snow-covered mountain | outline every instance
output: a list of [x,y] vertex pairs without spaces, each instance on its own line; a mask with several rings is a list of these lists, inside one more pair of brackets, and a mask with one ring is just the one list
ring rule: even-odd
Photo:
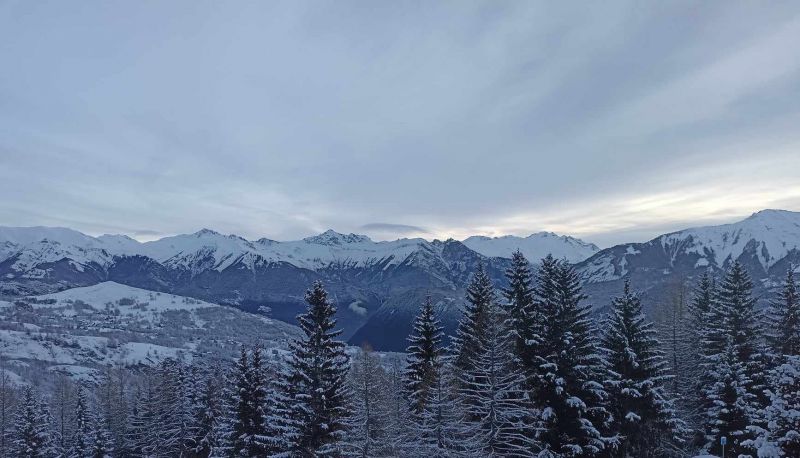
[[190,360],[194,358],[229,360],[234,357],[240,344],[260,343],[270,350],[279,352],[286,349],[289,340],[299,336],[300,328],[278,321],[246,313],[236,309],[181,296],[135,288],[111,282],[104,282],[92,286],[72,289],[52,294],[22,298],[12,301],[0,301],[0,352],[13,372],[25,379],[43,371],[66,373],[74,377],[92,379],[106,367],[152,365],[165,358],[181,357]]
[[662,235],[646,243],[623,244],[603,250],[577,265],[585,282],[593,283],[618,280],[638,270],[658,271],[662,275],[674,273],[690,273],[695,270],[724,269],[737,260],[745,264],[756,278],[765,277],[776,265],[783,270],[782,262],[797,256],[800,249],[800,213],[780,210],[762,210],[739,222],[723,225],[692,228]]
[[[0,262],[7,264],[20,275],[30,278],[40,278],[46,275],[46,268],[65,259],[79,271],[91,266],[104,268],[113,263],[115,257],[130,256],[146,256],[165,266],[187,269],[195,273],[210,269],[221,271],[237,263],[252,269],[255,264],[287,263],[300,268],[319,270],[335,265],[364,266],[379,264],[397,265],[407,261],[411,255],[421,250],[430,250],[437,244],[420,238],[376,242],[364,235],[338,233],[332,230],[297,241],[280,242],[263,238],[252,242],[235,235],[224,235],[205,228],[193,234],[184,234],[142,243],[123,235],[107,235],[92,237],[70,229],[62,228],[34,227],[28,228],[0,227]],[[533,260],[549,253],[575,262],[584,259],[598,250],[596,246],[571,237],[542,232],[523,238],[511,236],[492,238],[477,236],[466,239],[463,244],[484,256],[509,258],[512,252],[519,249]]]
[[379,349],[402,350],[410,322],[424,295],[431,294],[440,305],[445,326],[453,327],[468,279],[479,261],[485,264],[498,287],[504,287],[503,271],[508,267],[510,253],[519,248],[532,262],[549,253],[574,262],[594,306],[602,307],[620,290],[622,279],[629,278],[654,303],[661,300],[675,283],[690,282],[708,268],[718,274],[734,260],[744,262],[760,289],[773,287],[782,277],[791,262],[800,266],[800,213],[767,209],[737,223],[688,229],[659,236],[648,242],[624,244],[598,251],[596,246],[571,238],[542,232],[526,237],[471,237],[463,241],[414,239],[376,242],[363,235],[327,232],[301,240],[282,242],[267,239],[251,240],[207,230],[141,243],[124,236],[91,237],[65,228],[0,228],[0,295],[15,297],[57,292],[69,288],[88,286],[107,281],[229,305],[291,323],[303,308],[303,292],[313,280],[322,280],[339,306],[339,324],[354,345],[367,340]]
[[519,249],[528,260],[538,260],[549,254],[560,259],[565,259],[572,263],[581,261],[598,252],[599,248],[595,245],[570,236],[560,236],[551,232],[538,232],[525,237],[519,237],[510,235],[498,237],[474,236],[467,238],[462,242],[469,248],[485,256],[510,258],[512,253]]

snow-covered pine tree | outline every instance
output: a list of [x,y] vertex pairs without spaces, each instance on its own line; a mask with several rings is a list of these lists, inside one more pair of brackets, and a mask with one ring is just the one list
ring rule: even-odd
[[191,432],[192,436],[187,456],[199,458],[206,458],[215,453],[219,454],[222,443],[220,424],[223,416],[223,394],[220,382],[221,378],[218,370],[214,369],[207,374],[198,377],[198,383],[194,385],[199,391],[195,397],[191,408],[192,414],[192,427]]
[[511,265],[505,274],[509,286],[503,290],[503,295],[506,301],[506,308],[509,332],[514,336],[514,347],[517,359],[526,375],[530,378],[536,371],[537,366],[536,357],[538,343],[541,339],[538,327],[538,317],[535,308],[533,281],[530,264],[521,252],[518,250],[512,254]]
[[166,359],[159,364],[156,371],[156,377],[157,383],[155,389],[156,435],[151,439],[158,454],[164,456],[180,456],[184,450],[184,446],[187,441],[188,433],[185,428],[185,421],[188,416],[188,407],[184,401],[186,395],[186,391],[183,385],[183,364],[174,359]]
[[665,374],[666,363],[660,350],[652,323],[647,321],[643,313],[640,299],[630,290],[630,282],[625,280],[623,294],[613,300],[610,314],[606,320],[602,343],[608,377],[604,383],[608,396],[608,408],[612,416],[610,431],[618,437],[613,454],[624,457],[655,456],[664,443],[682,440],[683,424],[677,418],[673,404],[666,394],[665,383],[671,378]]
[[542,328],[538,369],[539,375],[533,398],[540,409],[538,438],[543,448],[540,457],[567,457],[590,456],[600,453],[611,440],[600,432],[606,425],[609,415],[604,406],[606,395],[602,385],[602,361],[597,349],[595,326],[590,316],[590,307],[581,303],[586,297],[581,291],[579,279],[573,268],[565,262],[559,262],[538,281],[552,282],[551,297],[540,298],[544,307],[540,309]]
[[786,279],[779,295],[771,304],[767,313],[767,320],[768,338],[771,350],[780,360],[782,355],[793,356],[800,356],[800,298],[794,278],[794,266],[790,266],[787,272]]
[[75,395],[75,409],[73,419],[73,426],[71,445],[69,456],[73,458],[87,458],[91,457],[93,436],[93,427],[87,401],[86,394],[82,386],[78,385]]
[[15,431],[13,448],[15,457],[24,458],[50,458],[54,453],[49,434],[49,412],[45,405],[38,398],[32,387],[28,386],[24,390],[15,418]]
[[[763,365],[764,352],[761,345],[760,314],[756,309],[756,301],[752,296],[752,281],[743,266],[737,260],[731,267],[719,284],[707,320],[703,346],[707,353],[702,380],[710,387],[716,387],[716,391],[705,390],[706,398],[704,404],[708,410],[706,417],[706,437],[718,439],[727,429],[736,434],[738,447],[744,453],[746,441],[751,438],[745,428],[741,429],[738,420],[729,420],[727,407],[720,409],[720,398],[729,406],[734,406],[747,416],[745,426],[763,427],[763,420],[758,413],[765,403],[766,374]],[[732,426],[724,426],[732,421]]]
[[51,433],[52,446],[55,452],[58,456],[65,457],[69,455],[73,433],[75,406],[75,389],[74,385],[66,375],[62,374],[56,377],[53,393],[51,400],[51,412],[54,412],[54,424]]
[[712,406],[712,401],[705,396],[704,391],[715,381],[710,378],[713,356],[720,352],[719,338],[711,334],[716,331],[710,324],[720,320],[715,306],[716,290],[716,280],[706,271],[701,277],[694,290],[692,299],[689,305],[690,331],[688,342],[690,364],[687,368],[686,377],[693,381],[690,392],[684,394],[683,404],[686,419],[693,430],[692,443],[696,446],[704,445],[706,438],[705,426],[708,411]]
[[403,365],[398,357],[393,357],[387,375],[387,397],[386,397],[388,417],[387,434],[387,444],[389,447],[389,456],[409,456],[411,452],[407,448],[411,435],[412,423],[410,420],[410,409],[409,404],[405,396],[406,391],[405,385]]
[[0,458],[10,457],[13,447],[13,412],[15,411],[17,400],[17,391],[11,383],[11,378],[6,369],[4,357],[0,356]]
[[90,455],[91,458],[107,458],[111,457],[114,450],[113,447],[111,438],[106,426],[106,422],[101,418],[94,416],[92,423],[92,431]]
[[380,360],[369,347],[365,346],[359,352],[353,361],[350,371],[349,382],[351,386],[350,393],[350,416],[346,419],[347,429],[347,437],[342,446],[345,455],[362,458],[388,456],[391,452],[391,445],[388,439],[389,416],[386,387],[387,377],[383,369],[380,365]]
[[265,400],[263,382],[261,378],[261,356],[258,347],[254,348],[251,359],[246,348],[242,346],[240,356],[235,365],[233,401],[235,410],[232,427],[231,452],[233,456],[257,456],[264,453],[263,444],[256,438],[265,435],[265,420],[263,411]]
[[466,414],[461,421],[457,437],[468,456],[497,457],[533,457],[538,447],[534,439],[535,434],[530,401],[526,393],[526,379],[515,359],[513,341],[506,327],[507,320],[504,311],[493,302],[489,301],[484,336],[475,352],[475,359],[469,370],[459,374],[463,378],[459,392]]
[[710,452],[721,457],[721,452],[720,437],[727,437],[726,456],[739,457],[750,457],[755,456],[753,447],[747,444],[754,438],[748,428],[755,413],[755,396],[748,390],[752,383],[747,374],[746,363],[740,359],[733,337],[729,337],[724,351],[720,354],[715,356],[712,378],[715,382],[704,390],[712,404],[707,417],[708,430],[706,448]]
[[262,441],[265,445],[268,456],[277,458],[282,457],[289,457],[295,452],[301,422],[294,411],[297,382],[300,376],[283,360],[276,362],[275,376],[269,386],[266,413],[266,434]]
[[103,423],[104,429],[109,436],[111,453],[115,457],[126,457],[132,455],[128,441],[130,434],[128,430],[129,424],[132,420],[130,413],[131,403],[128,398],[130,385],[127,379],[129,374],[123,368],[108,369],[104,375],[102,382],[97,391],[100,410],[98,417]]
[[480,261],[467,287],[467,303],[452,342],[453,366],[456,373],[465,373],[473,369],[477,358],[477,351],[485,339],[487,322],[489,318],[489,309],[495,301],[495,293],[493,284],[484,267]]
[[422,413],[411,416],[415,419],[416,434],[408,455],[418,457],[434,456],[442,458],[460,456],[460,453],[469,448],[465,446],[465,441],[471,438],[459,436],[459,420],[465,416],[460,403],[455,399],[451,388],[454,384],[450,364],[443,364],[439,367],[431,385],[427,389],[425,404]]
[[[145,373],[137,385],[130,419],[130,423],[126,429],[126,438],[124,444],[125,454],[135,457],[150,457],[156,449],[157,445],[158,412],[155,377],[149,373]],[[118,452],[122,456],[122,452]]]
[[800,356],[794,355],[786,355],[781,364],[771,372],[771,380],[769,392],[770,402],[765,410],[766,427],[758,431],[759,437],[753,442],[759,458],[800,457]]
[[442,362],[442,350],[441,345],[443,334],[443,329],[435,315],[432,299],[429,295],[425,300],[419,314],[415,320],[409,340],[409,345],[406,350],[407,362],[405,373],[405,386],[412,414],[420,415],[425,410],[431,388],[438,383]]
[[292,411],[295,418],[298,422],[295,449],[302,456],[323,456],[336,455],[336,445],[342,440],[345,427],[343,421],[348,415],[346,401],[348,396],[346,383],[349,361],[345,349],[345,344],[337,339],[342,331],[336,329],[336,308],[330,301],[322,283],[317,280],[306,293],[305,298],[308,305],[307,311],[297,317],[301,329],[305,335],[303,339],[293,342],[290,347],[292,354],[291,365],[293,382],[295,381]]

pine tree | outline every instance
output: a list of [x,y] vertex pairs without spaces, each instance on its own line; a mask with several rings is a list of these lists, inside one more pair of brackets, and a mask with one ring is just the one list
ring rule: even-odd
[[71,443],[72,444],[70,456],[76,458],[87,458],[91,456],[92,448],[93,434],[91,421],[86,396],[83,388],[78,386],[76,394],[76,399],[75,410],[73,419],[74,423],[74,429]]
[[[759,328],[760,316],[755,307],[756,301],[751,295],[752,283],[743,266],[735,261],[720,284],[710,311],[702,347],[707,352],[702,380],[711,388],[704,391],[706,398],[704,404],[707,410],[705,431],[707,440],[712,442],[726,433],[735,434],[736,448],[743,451],[748,440],[752,439],[747,431],[747,426],[763,427],[763,420],[758,413],[765,402],[766,375],[763,366],[763,352],[760,346],[761,333]],[[742,418],[730,418],[730,412],[734,410],[748,417]]]
[[514,347],[506,326],[505,313],[493,303],[489,303],[484,337],[476,351],[476,358],[469,371],[461,374],[462,379],[460,395],[464,400],[466,415],[461,421],[458,437],[469,456],[500,457],[524,457],[533,456],[537,446],[533,438],[536,432],[532,429],[531,406],[525,390],[526,380],[514,358]]
[[793,266],[789,267],[783,288],[778,298],[772,302],[767,314],[767,327],[770,331],[768,337],[772,352],[777,356],[800,356],[800,302],[794,277]]
[[196,385],[200,391],[194,400],[192,407],[192,439],[189,446],[190,451],[189,456],[201,458],[206,458],[221,450],[222,442],[220,423],[223,415],[223,408],[222,391],[218,374],[215,370],[201,378],[201,382]]
[[55,413],[55,427],[51,432],[51,441],[56,454],[62,457],[68,456],[71,448],[71,443],[73,435],[74,413],[74,387],[71,381],[64,375],[59,375],[56,379],[54,392],[51,401],[52,409]]
[[345,351],[345,344],[336,339],[342,332],[335,329],[336,323],[335,317],[336,308],[329,300],[326,292],[321,282],[317,281],[306,294],[305,298],[308,305],[307,312],[298,316],[299,325],[305,335],[303,339],[292,343],[290,348],[292,353],[291,366],[294,386],[293,415],[298,420],[296,450],[301,456],[336,455],[335,448],[342,439],[345,426],[342,422],[348,415],[346,403],[347,395],[346,379],[349,361]]
[[25,387],[22,398],[16,415],[15,424],[14,456],[21,458],[31,458],[48,457],[52,455],[52,448],[49,433],[49,413],[43,403],[39,401],[31,387]]
[[747,374],[746,365],[739,357],[734,339],[730,337],[723,353],[716,356],[716,361],[713,372],[714,383],[706,389],[706,394],[711,401],[712,406],[708,413],[708,431],[706,448],[713,453],[721,455],[720,437],[727,437],[726,451],[727,456],[752,456],[753,450],[747,443],[753,438],[748,428],[755,413],[755,396],[748,390],[752,383]]
[[146,372],[137,386],[131,414],[130,423],[126,429],[125,452],[131,456],[138,457],[150,457],[157,448],[158,411],[155,376]]
[[398,357],[393,357],[388,373],[387,388],[387,406],[388,415],[387,438],[387,444],[389,447],[389,456],[409,456],[410,452],[407,446],[409,442],[409,438],[413,437],[412,431],[411,412],[410,406],[405,396],[406,391],[405,386],[404,372],[401,361]]
[[[529,263],[519,250],[512,254],[511,265],[505,273],[509,286],[503,291],[503,295],[507,302],[508,329],[513,334],[515,352],[518,361],[526,375],[530,377],[537,369],[536,357],[538,344],[541,340],[538,327],[539,321],[534,304],[533,278]],[[554,262],[550,256],[549,261]],[[547,262],[548,257],[543,262]]]
[[586,297],[581,291],[579,279],[573,268],[564,262],[558,262],[539,282],[548,282],[548,297],[542,297],[542,337],[538,360],[538,379],[533,398],[540,409],[538,438],[543,448],[540,456],[562,456],[567,457],[592,456],[603,450],[610,439],[601,433],[608,420],[608,412],[603,406],[606,394],[602,386],[602,374],[601,359],[596,350],[595,328],[590,316],[590,307],[580,303]]
[[179,361],[172,359],[166,359],[160,363],[156,371],[155,402],[155,417],[156,424],[155,437],[151,438],[153,449],[158,456],[181,456],[189,433],[185,429],[185,420],[188,416],[187,411],[188,407],[185,401],[186,391],[183,385],[183,366]]
[[467,288],[467,304],[453,340],[454,358],[453,363],[454,369],[458,372],[467,372],[473,369],[477,358],[477,351],[484,341],[489,317],[489,309],[495,301],[495,294],[493,284],[482,263],[479,262]]
[[413,326],[412,333],[409,337],[409,345],[406,350],[407,358],[407,366],[405,372],[405,383],[412,413],[419,415],[424,412],[432,387],[438,383],[442,363],[441,359],[443,351],[441,347],[443,332],[438,320],[435,316],[432,299],[428,296],[422,306],[420,313],[416,318]]
[[625,280],[623,295],[613,300],[611,313],[606,322],[602,343],[607,371],[606,390],[609,396],[608,407],[612,416],[612,423],[610,430],[618,436],[616,448],[618,456],[655,456],[656,450],[662,444],[671,440],[679,441],[683,427],[676,417],[672,403],[667,397],[664,386],[669,377],[665,375],[666,362],[658,348],[659,343],[656,338],[652,323],[647,322],[642,312],[641,302],[630,289],[629,281]]
[[386,375],[380,365],[379,359],[368,346],[361,349],[353,362],[350,372],[349,382],[351,386],[351,413],[346,422],[348,427],[347,438],[343,447],[347,456],[362,457],[388,456],[391,450],[391,445],[388,440],[389,420],[389,406],[387,402],[386,384]]
[[428,456],[445,457],[456,456],[465,447],[461,442],[464,438],[458,435],[458,422],[463,416],[460,405],[453,396],[453,392],[450,388],[454,382],[448,365],[440,365],[434,377],[432,383],[427,390],[423,411],[413,416],[416,428],[414,439],[415,443],[411,455],[424,457]]
[[110,435],[106,427],[106,423],[102,418],[95,417],[92,426],[92,438],[90,454],[90,458],[109,458],[114,451]]
[[133,455],[129,441],[131,434],[129,428],[133,420],[130,414],[134,409],[128,397],[129,384],[127,380],[127,372],[122,369],[108,369],[105,374],[98,390],[98,394],[100,410],[99,418],[103,423],[103,429],[109,436],[109,453],[116,457],[125,457]]
[[258,438],[265,435],[265,420],[263,410],[265,402],[264,388],[262,379],[260,350],[256,347],[252,353],[252,358],[248,358],[248,351],[242,345],[240,357],[235,366],[235,387],[234,391],[235,415],[233,423],[231,440],[233,456],[256,456],[263,453],[263,445]]
[[696,433],[693,441],[697,447],[705,443],[705,434],[703,427],[706,421],[708,411],[712,406],[712,401],[704,395],[704,390],[715,381],[710,377],[712,372],[709,367],[713,362],[714,355],[720,353],[719,337],[714,335],[715,329],[711,326],[720,319],[715,304],[717,292],[715,279],[706,271],[695,288],[692,300],[689,307],[690,325],[689,348],[695,350],[690,353],[690,363],[687,376],[694,381],[692,389],[687,395],[685,400],[687,405],[687,419]]
[[301,423],[300,419],[295,413],[297,387],[300,377],[290,366],[282,362],[278,362],[276,374],[269,388],[266,416],[266,433],[264,442],[267,454],[271,457],[289,457],[295,450],[298,442]]
[[784,362],[774,369],[771,374],[771,380],[769,392],[770,402],[765,409],[766,427],[758,430],[759,437],[754,441],[753,446],[757,450],[758,456],[763,458],[796,457],[800,456],[800,356],[789,355],[784,358]]
[[10,457],[12,452],[13,430],[12,425],[13,421],[13,413],[16,407],[17,399],[17,393],[12,385],[10,375],[6,372],[5,359],[0,356],[0,458]]

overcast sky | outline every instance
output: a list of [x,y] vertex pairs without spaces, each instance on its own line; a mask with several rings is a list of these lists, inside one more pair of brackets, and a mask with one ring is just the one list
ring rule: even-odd
[[384,239],[408,236],[526,235],[539,229],[574,235],[602,245],[645,240],[664,232],[694,225],[732,221],[764,208],[800,209],[800,2],[709,2],[343,1],[288,2],[262,1],[0,1],[0,225],[68,226],[91,234],[124,233],[143,240],[207,227],[252,238],[295,239],[330,228]]

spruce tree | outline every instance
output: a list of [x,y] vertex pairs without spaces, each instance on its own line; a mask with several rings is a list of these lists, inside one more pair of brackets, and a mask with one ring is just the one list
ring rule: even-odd
[[715,447],[721,436],[726,435],[741,453],[753,452],[746,446],[753,437],[746,427],[751,426],[753,430],[764,426],[759,410],[766,402],[764,391],[766,383],[760,343],[759,314],[755,307],[756,302],[751,293],[753,284],[743,266],[737,260],[720,283],[710,312],[704,339],[704,348],[707,353],[702,380],[706,383],[704,406],[707,410],[705,431],[708,446]]
[[248,351],[242,346],[240,356],[235,365],[233,401],[235,408],[231,439],[231,453],[235,456],[256,456],[264,452],[262,446],[257,436],[263,436],[265,432],[264,425],[263,405],[265,401],[260,371],[261,367],[260,352],[257,346],[252,353],[252,359],[248,355]]
[[645,320],[640,300],[630,289],[630,283],[626,279],[622,296],[613,299],[611,313],[606,321],[602,344],[607,372],[605,385],[608,396],[608,408],[612,416],[611,432],[617,435],[616,453],[620,456],[653,456],[660,444],[673,440],[680,441],[680,434],[683,430],[681,422],[677,418],[671,401],[666,397],[665,384],[669,377],[665,375],[666,362],[658,345],[653,324]]
[[564,262],[559,263],[538,281],[552,282],[548,296],[541,299],[549,306],[541,310],[542,336],[538,364],[539,375],[533,398],[540,408],[538,438],[543,448],[540,456],[563,457],[591,456],[600,453],[610,440],[601,431],[607,424],[609,415],[604,406],[606,395],[602,385],[602,361],[596,349],[595,327],[590,317],[590,307],[581,303],[586,297],[581,291],[579,279],[573,268]]
[[76,401],[74,419],[74,430],[72,440],[72,448],[70,454],[71,457],[80,458],[87,458],[91,456],[93,434],[91,420],[86,397],[84,389],[79,385],[76,394]]
[[450,369],[450,365],[442,365],[428,389],[426,402],[422,413],[414,416],[416,429],[415,442],[411,456],[427,456],[446,457],[455,456],[464,449],[464,437],[460,437],[458,425],[463,413],[461,406],[453,396],[453,392],[450,388],[454,383]]
[[215,453],[219,454],[222,445],[221,428],[223,413],[222,390],[220,386],[220,377],[215,370],[205,375],[196,386],[200,391],[196,397],[192,409],[192,439],[190,443],[190,456],[197,457],[208,457]]
[[21,458],[43,458],[52,456],[52,449],[49,432],[49,413],[43,403],[40,402],[32,388],[29,386],[24,389],[22,398],[15,419],[14,456]]
[[467,304],[453,340],[454,356],[453,364],[456,371],[464,373],[473,369],[477,358],[477,352],[485,339],[487,326],[489,318],[489,310],[495,302],[495,293],[493,284],[484,267],[482,262],[479,262],[467,288]]
[[784,356],[800,356],[800,299],[794,277],[793,266],[789,267],[781,293],[778,298],[772,302],[767,314],[767,327],[769,331],[768,338],[772,352],[780,358]]
[[350,371],[349,382],[351,386],[350,408],[351,414],[346,421],[348,427],[347,438],[343,447],[346,455],[365,458],[377,456],[388,456],[391,452],[391,445],[388,438],[390,416],[389,412],[388,395],[386,391],[386,375],[380,364],[378,356],[367,346],[361,349],[354,360]]
[[114,451],[109,433],[103,420],[95,416],[92,429],[92,440],[90,454],[90,458],[109,458]]
[[465,413],[458,436],[463,443],[469,456],[502,457],[506,456],[523,457],[534,456],[537,445],[534,439],[535,431],[532,425],[531,404],[526,392],[526,380],[515,360],[513,342],[506,327],[505,312],[490,302],[487,312],[485,335],[476,351],[475,362],[467,372],[460,374],[463,379],[459,393],[464,401]]
[[409,401],[411,412],[417,415],[423,414],[430,396],[431,389],[438,384],[442,363],[441,359],[443,351],[441,347],[443,332],[438,320],[435,316],[432,300],[429,295],[423,304],[420,312],[415,320],[409,340],[409,345],[406,350],[407,360],[407,366],[405,372],[405,386]]
[[10,375],[6,370],[4,357],[0,356],[0,458],[4,458],[10,456],[13,448],[13,413],[16,407],[17,399],[17,391],[12,384]]
[[713,363],[713,356],[720,352],[719,337],[713,335],[714,329],[711,325],[720,319],[715,305],[716,291],[716,283],[711,275],[705,271],[695,288],[692,300],[689,307],[690,321],[690,335],[689,348],[692,349],[688,376],[694,380],[692,389],[688,396],[687,418],[695,432],[694,444],[700,446],[705,442],[705,434],[703,427],[706,421],[708,411],[713,403],[704,394],[705,389],[715,381],[710,376],[712,372],[710,368]]
[[345,427],[344,420],[347,416],[347,392],[346,379],[349,361],[345,351],[345,344],[337,339],[341,332],[335,329],[336,323],[335,317],[336,307],[328,300],[328,295],[321,282],[316,281],[304,296],[308,305],[307,312],[298,316],[298,322],[306,337],[291,344],[293,380],[294,384],[293,415],[298,422],[297,428],[296,451],[302,456],[318,456],[335,455],[338,444],[343,438]]
[[755,397],[750,391],[751,381],[748,376],[745,363],[740,359],[733,337],[729,337],[728,342],[723,352],[717,356],[713,370],[714,383],[705,389],[706,394],[713,404],[708,412],[708,431],[706,448],[711,452],[721,456],[720,438],[727,437],[726,451],[727,456],[753,456],[754,450],[749,444],[753,437],[752,433],[747,429],[756,413],[755,404]]
[[771,372],[771,380],[769,392],[770,401],[765,409],[766,427],[758,430],[759,437],[753,443],[759,457],[800,457],[800,356],[789,355],[784,358],[782,363]]
[[514,347],[517,359],[523,371],[529,376],[536,372],[537,366],[536,358],[537,346],[541,339],[538,327],[538,318],[534,304],[533,278],[530,265],[528,261],[519,250],[512,254],[511,265],[506,272],[506,278],[509,286],[502,292],[506,302],[508,322],[508,328],[514,338]]

